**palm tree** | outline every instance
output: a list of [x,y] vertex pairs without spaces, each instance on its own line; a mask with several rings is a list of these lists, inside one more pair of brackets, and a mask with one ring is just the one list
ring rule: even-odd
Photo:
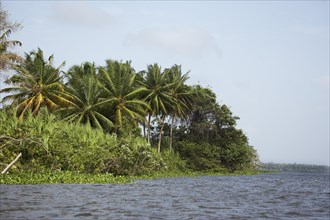
[[113,120],[115,123],[116,128],[115,129],[117,134],[122,125],[124,117],[134,123],[145,120],[145,111],[148,107],[146,102],[137,98],[138,95],[146,89],[142,87],[136,85],[136,77],[135,70],[131,67],[131,63],[127,61],[125,63],[112,60],[106,60],[106,66],[100,68],[99,73],[100,80],[104,86],[107,95],[103,100],[102,105],[106,105],[110,111],[113,109],[115,111]]
[[9,37],[11,33],[16,31],[20,29],[21,27],[21,23],[17,22],[11,22],[9,19],[9,15],[7,11],[2,7],[2,3],[0,0],[0,55],[0,77],[3,73],[2,72],[12,67],[13,64],[21,62],[23,60],[20,56],[15,53],[10,51],[10,49],[18,45],[20,46],[22,45],[20,41],[14,40],[8,40]]
[[60,74],[60,70],[64,63],[64,62],[57,68],[53,68],[53,55],[46,60],[44,58],[43,51],[39,47],[37,51],[33,51],[26,55],[24,62],[22,64],[13,66],[16,74],[4,82],[14,86],[0,90],[0,93],[12,93],[12,94],[5,96],[2,101],[3,102],[11,101],[11,105],[17,108],[18,117],[22,119],[27,111],[31,110],[34,115],[38,114],[41,107],[44,106],[51,110],[57,109],[61,106],[67,106],[72,104],[68,96],[64,90],[64,86],[62,83],[62,77]]
[[148,143],[150,143],[151,129],[151,116],[161,115],[161,126],[159,135],[158,148],[158,153],[160,153],[160,147],[162,138],[162,134],[165,122],[165,119],[167,115],[169,107],[173,102],[173,97],[169,94],[169,90],[173,84],[169,83],[167,77],[168,71],[161,72],[161,67],[157,64],[152,65],[148,65],[145,78],[141,83],[146,89],[144,93],[145,95],[145,99],[151,108],[148,111]]
[[19,41],[15,40],[8,40],[9,35],[11,34],[11,30],[8,30],[6,31],[0,35],[0,71],[6,70],[7,69],[13,65],[15,63],[22,61],[22,58],[18,55],[15,53],[9,51],[9,50],[11,47],[15,47],[17,45],[21,46],[23,44]]
[[97,77],[97,69],[98,69],[95,65],[95,63],[87,62],[85,62],[80,65],[75,65],[70,68],[65,74],[67,80],[67,84],[74,84],[76,80],[82,78],[86,76],[90,76]]
[[191,105],[192,99],[192,94],[187,85],[185,85],[185,82],[189,79],[188,72],[186,74],[182,74],[181,66],[179,65],[175,65],[168,69],[167,68],[168,74],[168,84],[171,84],[170,93],[174,101],[174,102],[170,109],[169,110],[169,115],[171,116],[170,133],[170,137],[169,148],[171,152],[172,150],[173,136],[173,128],[174,122],[176,118],[183,119],[187,117],[190,112]]
[[72,98],[72,105],[68,108],[63,108],[57,112],[66,120],[70,122],[75,122],[85,124],[87,124],[92,127],[102,129],[105,131],[111,130],[114,126],[112,121],[106,117],[105,111],[103,111],[102,106],[102,98],[104,98],[105,94],[103,87],[99,81],[98,81],[96,73],[97,69],[94,64],[88,62],[84,62],[81,66],[72,66],[66,74],[68,82],[66,90]]

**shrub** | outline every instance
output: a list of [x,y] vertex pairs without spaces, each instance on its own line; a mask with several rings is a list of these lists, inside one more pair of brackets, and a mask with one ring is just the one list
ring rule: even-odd
[[104,171],[114,173],[118,175],[137,175],[150,174],[151,172],[158,171],[166,167],[160,155],[146,143],[146,141],[140,137],[128,136],[120,138],[118,142],[116,147],[112,148],[110,158],[107,159]]
[[45,109],[35,117],[30,114],[24,120],[20,120],[15,117],[15,112],[0,110],[0,169],[2,170],[21,152],[22,156],[9,171],[12,172],[40,172],[47,170],[75,171],[89,173],[110,172],[116,175],[137,175],[159,170],[164,168],[165,166],[161,158],[142,138],[134,137],[124,137],[119,139],[114,135],[106,134],[101,130],[94,129],[90,127],[76,124],[72,124],[62,121],[57,121],[55,116],[48,113]]
[[245,144],[241,144],[233,143],[221,149],[221,160],[225,167],[231,171],[240,170],[255,169],[259,163],[257,154],[255,149],[251,146]]
[[175,149],[185,161],[186,161],[189,168],[196,171],[209,170],[213,170],[221,168],[220,162],[219,159],[219,151],[217,147],[206,142],[200,143],[191,142],[187,141],[180,141],[175,145]]

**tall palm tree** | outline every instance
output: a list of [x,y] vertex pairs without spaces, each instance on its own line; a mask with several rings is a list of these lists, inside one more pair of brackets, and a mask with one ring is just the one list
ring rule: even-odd
[[150,143],[151,129],[151,116],[161,115],[161,126],[159,135],[158,148],[158,153],[160,153],[160,147],[162,138],[162,134],[165,122],[165,119],[167,115],[169,107],[173,103],[173,99],[169,92],[171,87],[174,84],[168,83],[167,77],[168,71],[161,72],[161,68],[157,63],[152,65],[148,65],[145,78],[141,83],[146,89],[144,92],[145,100],[149,104],[150,108],[148,111],[148,143]]
[[64,62],[59,66],[57,68],[53,67],[53,56],[51,56],[46,60],[45,60],[42,49],[38,49],[37,51],[33,51],[26,55],[24,62],[22,64],[13,66],[16,74],[4,82],[13,86],[0,90],[0,93],[12,93],[3,98],[2,102],[11,101],[11,105],[17,108],[18,117],[22,119],[27,111],[31,110],[33,114],[37,114],[42,106],[45,106],[51,110],[57,109],[61,106],[67,106],[72,104],[68,96],[64,90],[64,85],[62,84],[61,68],[64,64]]
[[110,131],[114,127],[113,122],[109,119],[107,117],[104,110],[102,108],[102,99],[106,95],[102,85],[98,80],[96,75],[97,69],[94,64],[88,62],[84,62],[81,66],[74,66],[70,68],[66,74],[68,82],[67,85],[66,90],[72,98],[72,105],[68,108],[63,108],[57,112],[65,119],[70,122],[75,122],[89,125],[92,127],[102,129],[105,131]]
[[182,74],[181,66],[179,65],[175,65],[168,69],[167,68],[168,74],[168,78],[167,76],[168,84],[172,85],[169,92],[172,97],[174,101],[173,104],[169,110],[169,115],[171,116],[170,133],[170,137],[169,148],[171,152],[172,150],[173,136],[173,127],[175,119],[178,118],[183,119],[187,117],[190,112],[191,105],[192,99],[192,94],[187,85],[185,85],[185,82],[189,79],[188,72],[186,74]]
[[106,66],[100,68],[99,72],[99,76],[100,80],[104,86],[107,95],[103,100],[102,105],[106,105],[109,110],[115,110],[113,121],[115,122],[116,129],[115,127],[117,133],[121,127],[122,128],[123,119],[126,118],[135,124],[138,121],[145,121],[145,111],[148,107],[146,102],[136,97],[146,89],[142,87],[136,85],[136,75],[135,71],[131,66],[131,62],[125,62],[110,60],[106,60]]

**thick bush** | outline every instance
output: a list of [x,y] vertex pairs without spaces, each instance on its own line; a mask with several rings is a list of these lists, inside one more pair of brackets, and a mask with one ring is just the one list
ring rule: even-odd
[[117,145],[111,149],[111,156],[106,160],[105,167],[103,171],[109,172],[121,175],[136,175],[149,174],[155,171],[158,171],[166,168],[165,164],[159,154],[157,154],[156,150],[147,145],[146,141],[140,137],[128,136],[119,139]]
[[175,146],[176,151],[179,152],[181,158],[182,158],[186,161],[189,168],[195,171],[203,171],[207,170],[220,171],[225,169],[232,172],[239,170],[244,170],[255,169],[259,163],[257,154],[255,149],[251,146],[245,144],[233,143],[225,146],[221,146],[214,144],[213,145],[206,142],[201,142],[199,143],[187,141],[179,141]]
[[219,159],[219,150],[214,146],[206,142],[202,143],[198,143],[186,141],[181,141],[176,144],[175,145],[175,150],[180,153],[181,158],[185,160],[187,162],[188,168],[189,168],[196,171],[209,170],[213,170],[220,169],[221,167]]
[[0,109],[0,169],[2,170],[21,152],[22,156],[9,171],[12,172],[37,172],[53,170],[60,171],[73,171],[89,173],[110,172],[116,175],[136,175],[145,174],[165,168],[165,165],[160,156],[148,145],[144,139],[136,137],[132,137],[118,138],[114,135],[105,134],[100,130],[94,129],[88,126],[73,124],[61,121],[57,121],[54,115],[50,114],[45,110],[36,116],[29,115],[23,120],[16,119],[14,112],[7,112]]
[[258,160],[258,156],[255,149],[251,146],[247,145],[243,143],[240,144],[234,143],[231,144],[225,147],[221,148],[221,160],[225,167],[231,171],[240,170],[254,169],[258,166],[259,162]]

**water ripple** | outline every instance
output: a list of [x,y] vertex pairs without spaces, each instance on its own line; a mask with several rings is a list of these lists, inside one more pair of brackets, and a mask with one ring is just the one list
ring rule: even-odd
[[151,180],[140,180],[130,185],[47,185],[1,185],[0,210],[0,219],[124,219],[307,219],[330,219],[330,199],[329,176],[318,174],[293,174],[272,174],[251,176],[229,177],[174,178]]

